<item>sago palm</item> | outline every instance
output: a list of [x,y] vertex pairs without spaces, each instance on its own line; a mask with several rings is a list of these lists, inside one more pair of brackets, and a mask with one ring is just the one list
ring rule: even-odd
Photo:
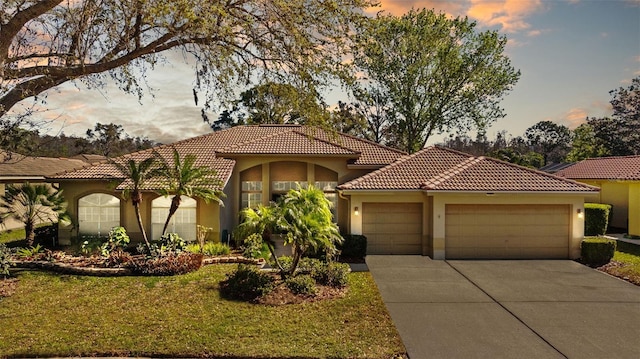
[[62,190],[53,190],[50,186],[43,184],[33,185],[27,182],[21,185],[7,185],[4,196],[0,197],[0,219],[3,220],[10,217],[25,224],[26,240],[28,246],[33,246],[35,238],[35,224],[50,221],[69,221],[69,216],[66,211],[67,205],[62,195]]
[[185,196],[199,198],[206,202],[215,201],[223,205],[221,197],[224,197],[224,192],[220,191],[221,181],[215,177],[217,171],[205,166],[195,166],[196,156],[192,154],[188,154],[183,159],[175,148],[173,150],[173,163],[164,160],[160,170],[161,175],[166,182],[166,186],[159,190],[160,194],[167,196],[173,196],[168,215],[163,228],[162,234],[165,234],[171,219],[178,209],[181,203],[181,196]]

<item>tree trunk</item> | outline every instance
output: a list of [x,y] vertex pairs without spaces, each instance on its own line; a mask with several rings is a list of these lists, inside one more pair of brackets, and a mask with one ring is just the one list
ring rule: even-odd
[[170,221],[174,214],[175,214],[181,203],[181,199],[179,195],[175,195],[172,199],[172,200],[169,213],[164,225],[162,233],[162,235],[165,235]]
[[300,259],[302,256],[302,250],[300,246],[300,245],[295,244],[297,245],[294,245],[294,255],[292,265],[290,270],[288,274],[292,276],[295,272],[299,263]]
[[146,245],[148,250],[150,251],[151,247],[147,237],[146,232],[144,228],[140,211],[139,204],[140,203],[134,202],[134,207],[136,215],[137,222],[142,234],[143,239]]
[[31,247],[34,245],[35,237],[35,232],[34,223],[28,220],[25,224],[25,232],[26,236],[25,237],[27,246]]

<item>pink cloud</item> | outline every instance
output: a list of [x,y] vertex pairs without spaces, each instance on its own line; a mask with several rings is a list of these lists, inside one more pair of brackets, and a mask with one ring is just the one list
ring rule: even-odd
[[468,10],[467,15],[476,20],[482,25],[487,26],[499,26],[502,31],[514,33],[529,29],[531,26],[526,20],[527,17],[537,12],[544,10],[545,6],[542,0],[470,0],[471,6]]
[[394,15],[399,16],[406,13],[412,8],[419,9],[425,8],[428,9],[433,9],[437,11],[442,11],[449,15],[454,16],[463,15],[465,10],[465,2],[463,1],[426,0],[380,0],[380,7],[370,8],[368,12],[371,13],[375,13],[381,10]]
[[570,129],[574,129],[584,122],[588,116],[588,111],[580,107],[571,109],[563,115],[561,121],[567,125]]

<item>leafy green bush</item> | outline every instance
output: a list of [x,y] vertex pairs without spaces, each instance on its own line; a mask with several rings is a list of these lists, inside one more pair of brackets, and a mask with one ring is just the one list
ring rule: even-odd
[[6,246],[5,244],[1,243],[0,244],[0,274],[4,277],[8,276],[10,273],[9,274],[9,269],[13,264],[10,251]]
[[160,244],[161,250],[164,252],[175,253],[179,253],[185,250],[188,243],[183,239],[176,233],[167,233],[161,237]]
[[333,287],[343,287],[347,285],[348,281],[348,275],[350,271],[349,265],[345,263],[331,262],[325,264],[314,269],[311,275],[315,280],[318,284],[325,285]]
[[285,282],[286,287],[294,294],[299,295],[303,295],[312,296],[317,293],[315,280],[309,275],[304,274],[287,278]]
[[607,229],[610,215],[612,206],[607,204],[588,203],[584,203],[585,215],[585,222],[584,220],[585,228],[585,236],[589,236],[604,235]]
[[310,274],[315,271],[320,269],[325,266],[326,266],[327,262],[314,258],[306,258],[306,257],[301,259],[297,269],[298,272],[303,273]]
[[227,275],[226,279],[220,283],[220,291],[223,296],[227,298],[251,301],[269,293],[275,288],[275,280],[271,275],[259,271],[252,265],[239,264],[235,271]]
[[592,267],[597,267],[609,263],[613,257],[616,249],[616,240],[595,237],[597,238],[585,238],[581,244],[581,259],[583,263]]
[[19,248],[16,252],[17,256],[23,259],[32,260],[38,260],[40,256],[44,253],[44,249],[40,244],[36,244],[38,245],[26,248]]
[[196,271],[202,266],[202,262],[203,256],[200,254],[183,252],[178,254],[172,253],[159,257],[134,260],[127,262],[125,266],[131,269],[134,273],[144,275],[152,275],[163,276],[184,274]]
[[264,245],[262,237],[260,234],[255,233],[250,235],[243,241],[243,245],[244,249],[243,252],[243,256],[247,258],[260,258],[262,254]]
[[122,251],[130,243],[130,239],[124,227],[117,226],[112,228],[109,232],[107,238],[96,236],[89,236],[83,237],[84,240],[81,245],[81,252],[85,255],[100,255],[104,257],[109,257],[112,252],[117,251]]
[[230,247],[222,243],[206,242],[201,250],[200,245],[195,243],[189,244],[186,246],[185,250],[192,253],[201,253],[205,255],[214,256],[227,255],[231,253]]
[[363,235],[350,235],[343,235],[344,241],[341,245],[338,245],[338,248],[341,252],[341,257],[362,257],[366,256],[367,238]]

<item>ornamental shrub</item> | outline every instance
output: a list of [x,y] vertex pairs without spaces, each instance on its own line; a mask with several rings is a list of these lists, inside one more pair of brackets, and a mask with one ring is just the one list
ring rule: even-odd
[[610,262],[614,255],[616,248],[616,241],[611,239],[601,238],[593,237],[595,238],[585,238],[581,244],[581,259],[583,263],[591,267],[598,267]]
[[591,236],[604,235],[607,229],[612,206],[607,204],[586,203],[584,204],[585,212],[585,230],[585,236]]
[[315,280],[309,275],[304,274],[287,278],[285,282],[286,287],[295,295],[300,295],[313,296],[317,293]]
[[341,245],[338,245],[338,248],[341,252],[341,257],[362,257],[366,256],[367,238],[363,235],[355,235],[349,234],[347,235],[343,235],[344,241]]
[[185,250],[192,253],[200,253],[204,255],[212,256],[216,256],[227,255],[231,253],[231,249],[228,245],[220,243],[209,242],[205,242],[205,243],[202,249],[199,244],[195,243],[189,244],[185,247]]
[[1,243],[0,244],[0,275],[4,277],[7,277],[10,273],[9,274],[9,269],[13,264],[12,260],[11,259],[11,253],[9,249],[7,248],[5,244]]
[[254,233],[245,238],[243,242],[243,246],[244,248],[243,252],[243,256],[247,258],[260,258],[262,254],[263,242],[262,236],[260,234]]
[[319,284],[334,287],[343,287],[347,285],[348,281],[348,273],[350,272],[350,268],[348,264],[344,263],[330,262],[315,268],[311,274],[314,280]]
[[235,271],[227,275],[226,279],[220,283],[220,292],[223,297],[248,301],[252,301],[272,291],[275,287],[275,279],[270,275],[266,273],[258,271],[255,267],[251,265],[239,264]]

